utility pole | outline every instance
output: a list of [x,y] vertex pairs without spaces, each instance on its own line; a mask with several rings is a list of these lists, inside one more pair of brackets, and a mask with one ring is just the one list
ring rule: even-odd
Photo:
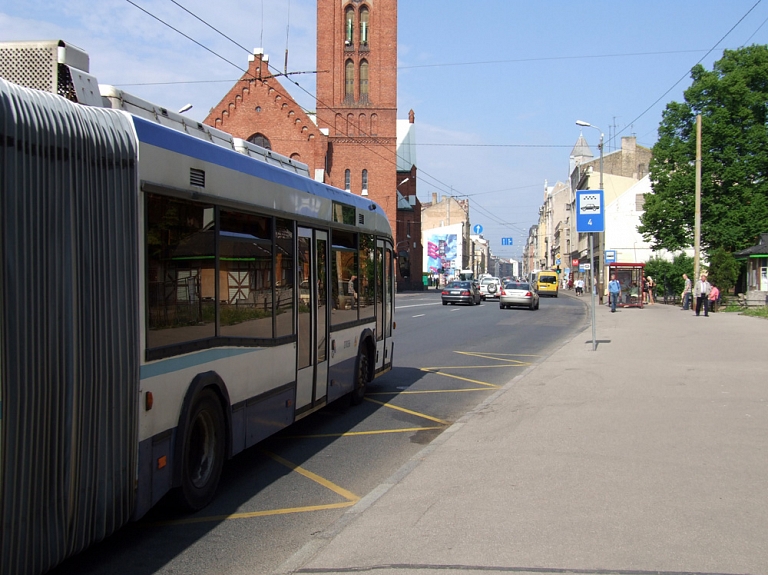
[[695,219],[694,242],[694,282],[699,280],[700,275],[700,250],[701,190],[701,133],[702,129],[701,120],[701,114],[697,114],[696,121],[696,149],[695,172]]

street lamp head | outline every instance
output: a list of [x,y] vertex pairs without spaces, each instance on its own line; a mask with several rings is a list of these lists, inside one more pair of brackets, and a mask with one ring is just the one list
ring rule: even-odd
[[576,120],[576,125],[587,127],[591,127],[591,124],[585,121],[580,120]]
[[189,103],[185,105],[177,112],[180,114],[182,114],[190,110],[193,106],[191,103]]

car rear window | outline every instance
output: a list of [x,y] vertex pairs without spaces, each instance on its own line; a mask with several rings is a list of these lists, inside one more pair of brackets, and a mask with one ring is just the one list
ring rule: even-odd
[[510,282],[504,286],[506,289],[521,290],[528,290],[530,289],[529,284],[525,283]]
[[448,287],[454,288],[469,289],[470,287],[470,282],[454,282]]
[[539,278],[539,282],[542,283],[547,283],[551,284],[553,283],[557,283],[557,276],[555,275],[540,275]]

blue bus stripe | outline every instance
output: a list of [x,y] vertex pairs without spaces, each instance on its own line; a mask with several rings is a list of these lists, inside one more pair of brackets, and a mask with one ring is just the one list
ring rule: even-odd
[[162,375],[178,371],[217,360],[235,357],[240,355],[262,351],[267,348],[215,348],[187,355],[175,357],[144,365],[140,367],[140,379],[143,380]]

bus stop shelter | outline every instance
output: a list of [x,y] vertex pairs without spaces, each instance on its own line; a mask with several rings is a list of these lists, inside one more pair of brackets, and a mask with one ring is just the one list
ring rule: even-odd
[[610,279],[615,274],[621,285],[621,291],[618,303],[619,307],[643,307],[643,280],[645,263],[640,263],[613,262],[608,264],[608,273]]

